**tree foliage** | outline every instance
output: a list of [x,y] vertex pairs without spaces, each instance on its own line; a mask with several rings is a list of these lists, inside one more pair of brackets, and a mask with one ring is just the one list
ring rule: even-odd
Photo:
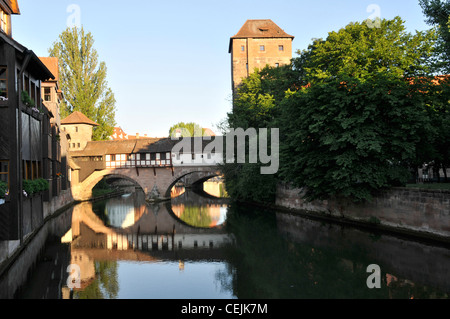
[[61,114],[63,118],[75,111],[79,111],[100,125],[94,129],[93,136],[93,140],[107,140],[111,135],[116,124],[115,119],[115,97],[106,80],[107,74],[106,64],[98,61],[98,54],[94,47],[94,38],[90,32],[86,33],[83,28],[79,29],[75,28],[69,28],[60,34],[59,38],[49,50],[50,56],[59,58],[59,69],[60,85],[65,98],[61,105]]
[[436,57],[437,60],[435,65],[438,72],[450,72],[450,68],[449,64],[450,60],[450,1],[446,0],[418,0],[426,17],[426,22],[437,29],[439,37],[439,40],[437,44]]
[[182,137],[200,137],[204,135],[205,131],[199,124],[192,122],[187,123],[181,122],[179,122],[171,127],[169,130],[169,136],[174,136],[176,135],[178,129],[181,136]]
[[417,31],[414,35],[405,31],[404,21],[399,17],[389,20],[384,19],[380,21],[380,27],[371,27],[364,22],[360,23],[352,23],[336,32],[330,32],[327,38],[315,40],[305,51],[298,52],[300,56],[294,60],[294,64],[307,83],[311,85],[332,77],[344,75],[362,79],[377,73],[388,73],[408,77],[429,74],[432,58],[432,54],[436,36],[433,30],[421,32]]
[[405,185],[411,175],[409,163],[415,159],[417,146],[424,141],[430,126],[429,118],[424,115],[424,108],[410,84],[400,77],[379,73],[363,80],[351,77],[341,77],[330,79],[294,94],[285,101],[283,109],[283,117],[284,129],[286,133],[281,153],[282,160],[281,177],[299,187],[306,187],[308,191],[307,195],[308,199],[322,199],[332,196],[346,197],[358,201],[369,199],[376,191],[393,186]]

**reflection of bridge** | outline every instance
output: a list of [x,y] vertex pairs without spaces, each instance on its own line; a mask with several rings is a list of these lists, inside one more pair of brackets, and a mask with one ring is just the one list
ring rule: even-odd
[[113,220],[119,215],[120,222],[113,221],[114,224],[123,224],[126,228],[107,226],[103,220],[93,212],[92,202],[81,203],[74,208],[72,219],[72,228],[66,240],[82,247],[122,250],[134,249],[145,250],[172,250],[180,248],[188,248],[215,247],[220,246],[228,241],[228,236],[221,226],[210,228],[199,228],[193,227],[178,219],[172,210],[170,203],[150,205],[144,203],[136,207],[135,203],[144,201],[138,197],[143,193],[137,192],[128,198],[121,198],[109,200],[113,205],[106,209],[107,217]]
[[[145,202],[143,192],[137,192],[128,197],[122,197],[109,200],[105,207],[105,214],[95,215],[92,202],[84,202],[74,207],[72,215],[72,229],[62,238],[63,242],[71,243],[71,263],[80,266],[81,288],[88,286],[96,277],[95,261],[117,261],[121,260],[132,261],[156,262],[164,260],[180,262],[180,269],[184,268],[184,260],[199,260],[212,259],[221,260],[225,258],[224,246],[232,242],[232,238],[226,233],[222,227],[206,228],[198,228],[190,226],[178,219],[172,211],[169,203],[149,205]],[[127,226],[126,228],[112,227],[104,223],[109,218],[114,224]],[[209,203],[211,199],[202,199],[196,195],[197,200],[203,205],[205,200]]]
[[126,179],[134,182],[144,190],[147,199],[170,199],[170,190],[181,179],[191,184],[204,182],[210,178],[222,175],[217,165],[222,162],[222,152],[218,143],[222,143],[222,137],[214,137],[210,140],[204,140],[198,137],[180,141],[167,138],[161,139],[148,138],[133,140],[115,141],[89,142],[84,150],[71,152],[72,158],[76,165],[72,175],[73,191],[74,198],[78,200],[86,200],[92,196],[92,188],[106,176]]

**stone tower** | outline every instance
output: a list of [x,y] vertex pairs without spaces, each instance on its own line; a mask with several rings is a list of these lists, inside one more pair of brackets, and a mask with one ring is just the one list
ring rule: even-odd
[[247,77],[256,68],[261,69],[268,65],[274,67],[289,64],[292,58],[292,43],[294,36],[288,34],[284,31],[270,19],[262,20],[247,20],[237,34],[230,38],[229,51],[231,55],[232,81],[233,94],[236,88],[241,84],[243,78]]
[[86,146],[88,142],[92,141],[93,128],[99,125],[80,112],[76,111],[60,122],[64,132],[70,135],[69,146],[69,151],[79,151],[83,150]]

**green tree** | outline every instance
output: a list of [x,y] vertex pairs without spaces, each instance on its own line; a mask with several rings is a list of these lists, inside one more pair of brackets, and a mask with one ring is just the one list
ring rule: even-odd
[[100,125],[94,129],[93,136],[93,140],[107,140],[111,135],[116,124],[115,117],[115,105],[116,101],[113,93],[106,83],[107,71],[106,64],[98,61],[98,54],[94,47],[94,38],[90,32],[86,33],[83,28],[79,29],[75,28],[69,28],[60,34],[59,38],[49,50],[50,56],[59,58],[59,63],[60,85],[65,98],[61,105],[61,114],[63,118],[69,115],[74,111],[78,111],[84,114],[89,118]]
[[172,134],[176,135],[177,130],[180,130],[181,136],[182,137],[200,137],[204,135],[205,131],[199,124],[191,122],[188,123],[180,122],[171,127],[169,130],[169,136],[172,136]]
[[450,72],[450,68],[449,64],[450,60],[450,1],[446,0],[419,0],[419,4],[420,4],[426,17],[426,22],[437,29],[439,37],[437,45],[436,64],[436,68],[437,72]]
[[366,22],[350,24],[336,32],[330,32],[326,40],[320,39],[316,40],[304,52],[297,52],[301,55],[293,61],[294,65],[310,86],[332,77],[344,75],[362,79],[376,73],[389,73],[398,76],[410,77],[429,74],[432,62],[432,54],[436,39],[436,33],[432,30],[421,32],[417,31],[414,35],[406,33],[404,23],[399,16],[391,20],[384,19],[380,21],[380,27],[370,27]]
[[[271,128],[276,126],[276,120],[279,118],[280,112],[279,104],[284,98],[286,89],[294,89],[298,84],[298,77],[289,64],[278,68],[266,67],[261,70],[256,69],[249,77],[245,78],[239,87],[233,103],[233,111],[228,114],[227,121],[228,128],[241,128],[245,130],[249,128]],[[221,167],[225,177],[225,183],[227,191],[231,198],[242,201],[275,202],[276,186],[278,181],[276,175],[261,175],[261,163],[250,163],[247,159],[247,163],[226,163]]]
[[377,73],[364,79],[342,76],[329,79],[293,94],[285,101],[283,109],[283,119],[285,134],[281,148],[281,177],[297,187],[306,187],[308,199],[325,199],[333,196],[342,197],[357,201],[371,200],[373,194],[382,189],[406,184],[411,175],[409,164],[415,160],[417,146],[428,141],[431,120],[425,115],[423,102],[416,96],[422,94],[401,77],[390,74]]

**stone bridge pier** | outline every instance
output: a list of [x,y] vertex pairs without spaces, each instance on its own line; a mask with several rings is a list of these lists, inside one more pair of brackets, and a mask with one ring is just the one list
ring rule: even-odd
[[212,166],[191,166],[169,167],[147,168],[131,168],[109,169],[99,170],[94,172],[90,175],[82,182],[72,187],[73,195],[74,199],[80,201],[89,200],[92,196],[92,189],[106,176],[125,179],[131,181],[140,186],[146,195],[146,200],[165,200],[170,199],[171,188],[179,181],[182,180],[187,181],[189,185],[202,182],[214,177],[222,175],[217,165]]

